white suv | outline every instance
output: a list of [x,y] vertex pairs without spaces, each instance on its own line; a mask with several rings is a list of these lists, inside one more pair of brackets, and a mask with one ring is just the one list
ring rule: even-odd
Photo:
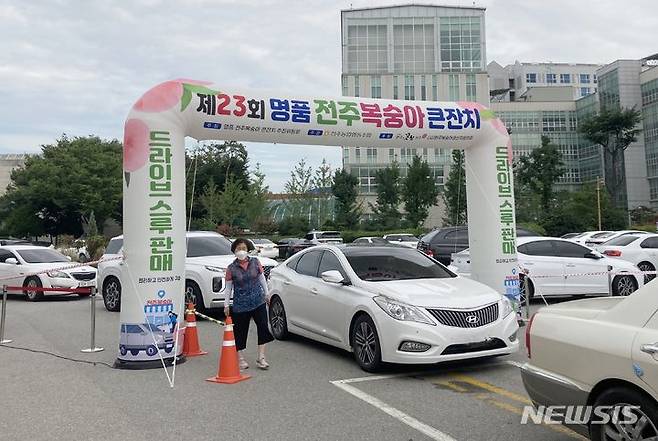
[[[228,266],[235,258],[231,250],[231,242],[222,235],[212,232],[188,232],[186,236],[187,240],[187,252],[185,278],[185,301],[195,304],[196,309],[200,311],[213,308],[223,308],[225,301],[224,281],[225,271]],[[111,239],[102,258],[98,265],[98,288],[102,294],[106,309],[110,311],[119,311],[122,287],[120,271],[120,265],[124,264],[121,260],[103,261],[112,258],[122,256],[123,242],[123,236],[118,236]],[[271,269],[278,263],[270,258],[257,257],[263,266],[267,279]]]
[[313,230],[306,234],[305,239],[314,245],[327,244],[342,244],[343,240],[339,231],[317,231]]

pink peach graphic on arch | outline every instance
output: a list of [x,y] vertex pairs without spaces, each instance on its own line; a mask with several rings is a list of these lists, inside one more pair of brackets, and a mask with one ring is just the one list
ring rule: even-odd
[[149,128],[142,120],[133,118],[127,120],[124,127],[123,166],[125,172],[133,172],[141,168],[147,163],[149,151]]
[[503,121],[496,117],[492,110],[479,103],[461,101],[457,103],[460,107],[479,111],[483,120],[489,121],[494,129],[501,134],[507,136],[507,145],[508,163],[511,165],[513,161],[513,152],[511,138],[507,129]]
[[206,81],[202,81],[185,79],[176,79],[159,84],[147,91],[132,107],[136,110],[146,112],[161,112],[171,109],[179,103],[183,94],[183,83],[195,85],[207,85],[212,83]]

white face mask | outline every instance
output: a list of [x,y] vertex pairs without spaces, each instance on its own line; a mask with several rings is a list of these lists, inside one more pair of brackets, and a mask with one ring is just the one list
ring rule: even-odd
[[239,250],[235,252],[235,256],[240,260],[243,260],[247,258],[248,252],[244,250]]

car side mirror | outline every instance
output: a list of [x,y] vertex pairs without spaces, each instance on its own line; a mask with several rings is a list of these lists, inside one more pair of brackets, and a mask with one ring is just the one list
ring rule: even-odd
[[594,259],[598,260],[604,257],[599,254],[594,252],[589,252],[584,255],[585,258]]
[[11,257],[13,258],[7,258],[5,261],[5,263],[9,264],[18,265],[19,263],[16,258]]
[[326,271],[321,274],[321,276],[322,280],[328,283],[339,284],[343,283],[344,282],[344,278],[340,272],[335,270],[329,270],[331,271]]

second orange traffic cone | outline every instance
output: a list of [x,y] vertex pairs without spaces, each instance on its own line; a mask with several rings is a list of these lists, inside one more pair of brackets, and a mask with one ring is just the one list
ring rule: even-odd
[[186,323],[183,345],[183,355],[187,357],[206,355],[208,352],[202,350],[199,343],[194,310],[194,304],[190,303],[187,306],[185,317]]
[[231,384],[251,378],[251,376],[240,373],[238,356],[234,338],[232,318],[227,316],[223,340],[219,360],[219,366],[217,376],[205,380],[210,382]]

